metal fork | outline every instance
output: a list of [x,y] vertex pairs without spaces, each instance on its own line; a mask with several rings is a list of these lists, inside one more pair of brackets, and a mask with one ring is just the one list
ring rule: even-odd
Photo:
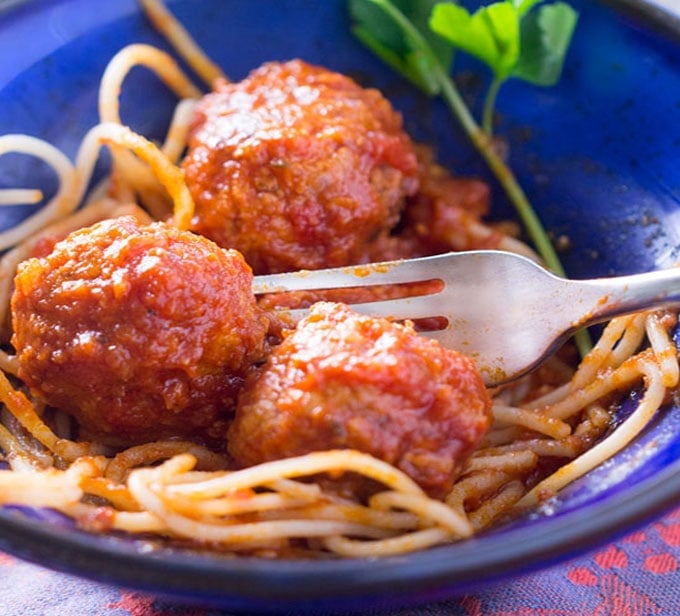
[[[680,305],[680,268],[618,277],[587,280],[569,280],[556,276],[526,257],[502,251],[485,250],[445,254],[428,257],[332,269],[288,273],[254,277],[255,294],[396,284],[435,280],[442,281],[437,292],[421,296],[353,304],[353,308],[361,313],[397,319],[421,319],[431,317],[446,317],[446,325],[440,329],[422,333],[438,340],[444,345],[474,358],[486,384],[492,386],[515,380],[538,366],[579,328],[643,309]],[[287,310],[294,319],[302,318],[307,310]]]

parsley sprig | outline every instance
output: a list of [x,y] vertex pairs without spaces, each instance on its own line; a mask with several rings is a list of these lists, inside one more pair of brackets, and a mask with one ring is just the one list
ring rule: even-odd
[[491,134],[495,100],[501,85],[510,78],[517,78],[541,86],[552,86],[558,81],[578,16],[570,6],[562,2],[542,5],[533,10],[539,0],[511,0],[491,4],[480,8],[472,14],[464,8],[449,2],[441,2],[434,6],[429,25],[433,32],[437,33],[457,49],[461,49],[474,56],[490,67],[493,73],[493,80],[488,89],[484,110],[482,125],[486,133]]
[[[513,172],[495,149],[493,139],[493,120],[496,101],[501,86],[511,78],[520,79],[539,86],[550,86],[558,81],[577,21],[577,13],[566,3],[559,1],[547,5],[541,0],[502,0],[482,6],[473,13],[453,2],[437,0],[348,0],[355,35],[380,58],[429,96],[441,96],[512,202],[533,244],[547,266],[557,274],[565,276],[564,269],[550,239]],[[489,67],[492,77],[485,99],[481,122],[477,121],[465,102],[451,74],[455,51],[461,51],[472,55]],[[582,356],[590,346],[585,332],[576,337]]]

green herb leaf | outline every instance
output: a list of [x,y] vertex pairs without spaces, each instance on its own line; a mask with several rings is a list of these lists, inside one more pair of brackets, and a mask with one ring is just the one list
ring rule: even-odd
[[504,79],[509,76],[517,63],[520,53],[519,12],[512,2],[502,1],[480,8],[472,14],[462,7],[446,2],[442,2],[436,5],[430,20],[430,28],[455,46],[478,58],[489,66],[497,79]]
[[521,24],[521,52],[517,64],[512,72],[512,76],[542,86],[554,85],[559,79],[578,18],[578,14],[568,5],[562,2],[558,2],[553,4],[541,6],[536,10],[526,15]]
[[[451,45],[433,33],[429,28],[429,16],[438,0],[395,0],[388,2],[381,0],[350,0],[349,5],[350,14],[354,22],[353,31],[360,40],[385,62],[427,94],[436,96],[441,90],[437,79],[433,78],[434,64],[438,62],[445,70],[449,71],[453,58],[453,49]],[[405,23],[396,18],[393,7],[405,18]]]

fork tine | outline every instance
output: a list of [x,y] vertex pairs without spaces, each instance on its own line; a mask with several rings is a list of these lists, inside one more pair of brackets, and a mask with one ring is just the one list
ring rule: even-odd
[[288,273],[256,276],[253,282],[253,290],[255,294],[272,293],[284,291],[298,291],[371,286],[418,282],[438,279],[432,275],[438,261],[443,261],[444,255],[437,255],[433,257],[426,257],[409,260],[399,260],[380,263],[320,270],[306,270]]
[[396,320],[413,319],[446,316],[445,314],[440,314],[433,308],[432,299],[440,293],[435,294],[387,300],[369,302],[357,304],[351,304],[352,308],[361,313],[367,315],[384,317]]
[[[349,304],[351,308],[362,314],[399,320],[410,319],[419,319],[431,317],[443,317],[447,315],[437,313],[428,302],[433,296],[440,294],[427,295],[388,300]],[[308,309],[284,309],[279,311],[296,322],[310,314]]]

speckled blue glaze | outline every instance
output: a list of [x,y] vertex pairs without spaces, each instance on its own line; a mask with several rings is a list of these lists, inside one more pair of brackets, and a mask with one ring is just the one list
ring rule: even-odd
[[[570,276],[579,278],[649,270],[676,262],[680,254],[680,24],[652,3],[571,1],[582,14],[563,80],[548,91],[512,82],[501,90],[497,133],[508,137],[512,165],[550,232],[569,238],[570,247],[562,256]],[[100,537],[81,533],[55,513],[12,509],[0,510],[0,548],[57,569],[186,601],[198,601],[236,610],[345,610],[424,601],[448,596],[555,563],[621,534],[661,513],[680,500],[680,408],[671,405],[627,450],[562,492],[552,508],[466,542],[404,557],[367,561],[277,562],[221,557],[164,549],[151,550],[142,542],[114,536]],[[97,85],[108,59],[127,43],[143,41],[166,46],[139,15],[133,0],[98,3],[96,13],[86,0],[44,0],[33,2],[11,2],[0,9],[0,133],[23,132],[46,138],[73,158],[82,135],[96,122]],[[422,98],[352,39],[343,1],[291,0],[207,1],[172,1],[174,11],[232,78],[237,79],[264,61],[299,57],[348,73],[361,82],[379,86],[403,112],[410,133],[436,147],[440,161],[462,173],[488,175],[441,105]],[[143,134],[161,136],[174,101],[156,80],[138,68],[126,83],[122,117]],[[11,155],[0,159],[0,186],[54,186],[49,172],[26,157]],[[29,208],[0,209],[0,229],[27,215]],[[510,208],[493,182],[496,218],[510,216]],[[459,69],[487,76],[471,61]],[[480,94],[473,82],[467,92],[475,102]],[[620,409],[623,415],[636,403],[634,395]]]

